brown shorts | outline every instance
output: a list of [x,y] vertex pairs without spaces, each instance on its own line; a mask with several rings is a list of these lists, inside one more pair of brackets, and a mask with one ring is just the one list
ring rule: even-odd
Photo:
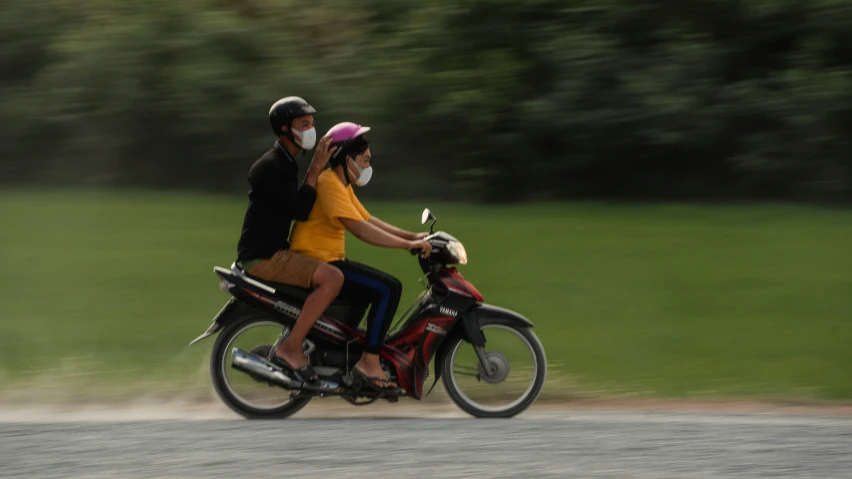
[[317,259],[287,250],[278,250],[271,258],[260,261],[247,272],[251,275],[263,280],[286,284],[304,288],[311,288],[314,271],[323,263]]

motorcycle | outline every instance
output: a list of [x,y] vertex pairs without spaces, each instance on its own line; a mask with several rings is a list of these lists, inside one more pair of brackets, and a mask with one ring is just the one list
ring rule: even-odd
[[[210,358],[211,377],[215,390],[226,405],[246,418],[285,418],[297,412],[315,398],[340,397],[355,405],[364,405],[380,400],[398,402],[400,396],[420,400],[434,358],[434,379],[427,396],[440,379],[451,401],[473,417],[502,418],[515,416],[533,404],[541,392],[545,381],[547,366],[544,348],[532,329],[534,323],[513,311],[486,304],[480,292],[464,278],[455,266],[467,264],[467,253],[461,242],[446,232],[433,232],[437,219],[428,208],[423,211],[421,225],[431,220],[429,241],[433,249],[428,258],[413,250],[429,284],[388,333],[379,359],[388,377],[400,387],[390,390],[376,388],[351,371],[361,355],[366,332],[360,325],[364,311],[342,301],[334,301],[316,323],[302,345],[320,379],[319,383],[304,382],[274,359],[275,349],[289,333],[310,290],[259,280],[250,276],[235,263],[230,268],[214,267],[221,289],[233,296],[213,319],[212,325],[189,345],[218,333]],[[509,357],[518,353],[525,359],[510,362]]]

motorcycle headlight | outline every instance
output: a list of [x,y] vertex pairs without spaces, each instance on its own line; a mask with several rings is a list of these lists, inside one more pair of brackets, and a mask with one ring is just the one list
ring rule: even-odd
[[453,262],[458,264],[465,265],[468,261],[468,257],[466,251],[464,247],[460,242],[455,240],[450,240],[447,244],[446,248],[448,253],[452,256]]

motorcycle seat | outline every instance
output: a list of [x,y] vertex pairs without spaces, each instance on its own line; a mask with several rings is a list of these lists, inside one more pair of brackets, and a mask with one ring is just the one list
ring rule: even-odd
[[[252,281],[260,283],[274,290],[274,295],[283,299],[288,299],[297,303],[301,306],[313,290],[312,289],[264,280],[251,275],[238,265],[235,262],[232,266],[231,271],[238,276],[243,278],[247,278]],[[357,308],[350,302],[334,299],[325,312],[326,315],[342,320],[348,323],[357,318],[350,318],[352,314],[357,313]],[[360,321],[361,317],[356,319]]]

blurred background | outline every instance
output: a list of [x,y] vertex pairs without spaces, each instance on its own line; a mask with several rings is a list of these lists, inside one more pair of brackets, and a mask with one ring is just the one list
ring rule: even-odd
[[[491,302],[529,316],[549,353],[550,373],[543,399],[563,401],[598,397],[850,401],[852,392],[852,8],[848,1],[622,0],[345,0],[306,2],[283,0],[5,0],[0,7],[0,257],[0,400],[87,400],[146,396],[212,398],[206,359],[211,342],[187,348],[225,302],[211,267],[232,263],[245,209],[248,167],[274,143],[265,115],[278,97],[300,95],[317,108],[318,134],[343,120],[371,126],[374,179],[358,193],[372,214],[414,231],[423,207],[430,206],[442,228],[464,241],[471,261],[462,271]],[[405,253],[369,247],[349,237],[349,257],[384,269],[404,280],[404,304],[420,292],[418,265]]]

